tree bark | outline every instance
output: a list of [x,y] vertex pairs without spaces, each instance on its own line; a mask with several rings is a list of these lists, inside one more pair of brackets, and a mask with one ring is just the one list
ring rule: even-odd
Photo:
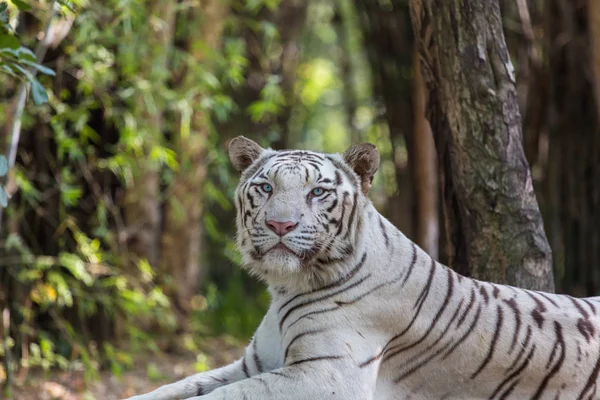
[[543,223],[533,188],[530,170],[523,150],[521,124],[513,68],[505,43],[498,0],[466,0],[459,3],[440,0],[410,0],[411,15],[422,61],[422,69],[430,95],[428,103],[428,117],[434,132],[442,178],[445,223],[448,237],[449,264],[464,274],[480,279],[534,289],[554,291],[550,248],[543,229]]
[[[200,106],[202,94],[195,99],[189,133],[175,133],[173,140],[173,147],[178,157],[179,166],[168,189],[169,195],[166,202],[164,216],[164,226],[161,238],[161,266],[173,279],[173,284],[169,291],[179,309],[185,313],[190,312],[190,302],[198,287],[203,271],[201,264],[203,193],[203,187],[206,175],[206,147],[211,124],[210,114]],[[194,62],[205,65],[207,70],[211,69],[214,61],[208,54],[218,52],[220,47],[224,22],[229,12],[229,2],[221,0],[204,0],[191,11],[190,19],[195,22],[201,21],[197,33],[190,33],[189,50]],[[188,75],[183,80],[187,87],[194,87],[193,81],[197,81],[198,77],[193,74],[194,69],[188,69]]]
[[[159,166],[149,158],[149,152],[153,146],[162,143],[163,116],[162,112],[153,112],[147,109],[143,99],[146,94],[140,93],[138,122],[139,126],[147,135],[144,145],[144,153],[138,161],[138,167],[134,172],[133,184],[126,192],[124,202],[124,214],[128,232],[128,249],[136,258],[147,259],[151,266],[157,266],[160,257],[159,248],[161,229],[160,186]],[[144,78],[159,90],[165,83],[166,78],[163,73],[168,68],[169,52],[173,40],[175,13],[175,3],[168,0],[156,0],[149,5],[149,12],[153,20],[161,22],[149,27],[147,41],[150,51],[142,62],[146,67],[139,69],[146,72]]]

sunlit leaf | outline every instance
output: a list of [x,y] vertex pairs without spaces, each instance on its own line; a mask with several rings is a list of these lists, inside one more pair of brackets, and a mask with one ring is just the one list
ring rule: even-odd
[[42,305],[46,305],[48,303],[54,303],[57,298],[57,293],[54,287],[44,282],[40,282],[33,287],[32,291],[31,289],[30,295],[31,299],[35,302]]
[[21,11],[28,11],[32,10],[32,8],[29,4],[22,0],[11,0],[12,3]]
[[85,267],[85,263],[75,254],[63,252],[59,257],[60,264],[71,272],[75,278],[83,282],[86,286],[91,286],[94,280],[92,276],[88,273]]

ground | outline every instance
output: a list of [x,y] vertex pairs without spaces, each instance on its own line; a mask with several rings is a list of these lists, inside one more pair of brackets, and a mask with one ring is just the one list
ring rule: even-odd
[[[42,373],[38,371],[29,371],[24,382],[15,382],[12,399],[17,400],[91,400],[95,399],[110,400],[121,399],[157,388],[158,386],[178,380],[195,373],[195,366],[197,359],[193,354],[161,354],[138,357],[134,367],[124,372],[121,377],[117,377],[108,370],[99,372],[100,379],[86,385],[82,371],[77,372],[51,371],[47,373]],[[221,338],[208,340],[202,351],[207,357],[207,363],[212,369],[228,363],[241,356],[243,351],[238,344]],[[152,373],[148,374],[148,365],[152,365]]]

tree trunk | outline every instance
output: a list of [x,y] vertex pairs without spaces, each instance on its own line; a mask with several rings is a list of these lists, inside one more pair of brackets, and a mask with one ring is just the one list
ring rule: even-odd
[[[384,103],[386,120],[389,128],[392,143],[398,193],[389,203],[396,209],[390,212],[393,222],[434,258],[438,259],[438,191],[435,149],[430,128],[424,112],[426,92],[421,74],[416,72],[419,62],[415,55],[411,31],[409,10],[404,1],[393,1],[393,12],[376,2],[366,1],[359,1],[369,58],[374,74],[374,90],[376,97]],[[408,166],[399,159],[397,148],[404,140],[408,155]],[[399,214],[398,209],[405,209],[408,215]],[[406,221],[410,225],[407,230]]]
[[[413,137],[413,101],[412,96],[413,80],[409,73],[412,69],[413,43],[408,9],[402,0],[393,0],[391,10],[378,2],[369,0],[360,0],[356,2],[363,29],[364,42],[373,76],[373,94],[376,102],[384,106],[387,125],[392,148],[392,159],[394,163],[397,191],[395,195],[388,201],[390,220],[409,237],[414,239],[415,215],[415,202],[412,189],[416,183],[412,179],[411,173],[414,159],[411,153]],[[400,150],[403,146],[407,149],[408,163]]]
[[421,71],[419,54],[416,49],[413,61],[413,101],[414,125],[412,147],[409,151],[413,159],[412,167],[414,187],[415,217],[415,242],[435,259],[439,259],[439,218],[438,211],[439,207],[438,200],[439,189],[437,176],[438,172],[435,145],[429,122],[426,117],[427,92]]
[[542,220],[533,188],[529,167],[523,151],[521,123],[512,64],[505,43],[498,0],[466,0],[459,3],[437,0],[428,1],[411,0],[410,5],[413,24],[419,45],[423,72],[430,95],[428,103],[428,117],[434,132],[442,178],[445,224],[447,228],[449,264],[460,272],[478,279],[506,283],[520,287],[550,291],[554,290],[550,248],[544,232]]
[[[148,157],[152,147],[161,143],[164,117],[161,111],[150,111],[144,102],[145,93],[139,93],[139,104],[138,127],[146,133],[144,147],[145,154],[138,160],[139,164],[134,174],[133,185],[127,190],[124,201],[125,222],[128,230],[128,249],[136,258],[147,259],[151,266],[157,266],[159,259],[159,245],[161,229],[160,190],[159,166]],[[142,77],[159,90],[165,83],[166,77],[161,73],[167,69],[174,30],[175,8],[175,3],[168,0],[156,0],[149,5],[151,16],[160,22],[149,27],[147,42],[151,52],[140,62],[146,66],[139,71],[145,71],[147,75]]]
[[596,0],[588,0],[588,22],[590,29],[590,39],[591,45],[593,80],[594,90],[595,94],[597,115],[600,116],[600,2]]
[[546,30],[548,41],[550,80],[546,82],[550,90],[549,141],[549,153],[545,185],[547,199],[546,218],[549,223],[549,232],[556,255],[556,267],[562,290],[578,295],[597,295],[600,287],[600,188],[600,130],[598,116],[598,108],[594,92],[599,76],[595,66],[595,45],[600,38],[596,37],[600,30],[593,22],[595,13],[598,19],[598,4],[594,1],[589,2],[589,8],[581,4],[577,5],[565,0],[552,0],[547,6],[547,19]]
[[[169,291],[179,309],[185,313],[190,312],[190,302],[198,287],[203,271],[201,264],[202,222],[203,187],[206,175],[206,146],[211,125],[210,116],[201,106],[201,97],[194,101],[194,107],[189,132],[184,129],[174,135],[173,147],[178,157],[179,166],[168,189],[169,195],[166,202],[163,233],[161,239],[161,266],[173,279],[173,285]],[[228,2],[220,0],[204,0],[191,11],[190,19],[195,22],[200,21],[198,32],[190,33],[189,50],[195,63],[205,65],[208,71],[213,63],[209,55],[218,51],[220,47],[223,27],[229,8]],[[183,81],[187,87],[194,87],[193,81],[197,81],[198,77],[193,73],[194,69],[189,69],[187,77]]]
[[289,149],[291,144],[290,138],[289,124],[292,114],[294,95],[294,89],[301,52],[302,34],[306,19],[308,4],[307,0],[282,0],[272,15],[268,15],[267,19],[273,20],[278,30],[280,36],[281,54],[277,59],[272,60],[268,73],[281,76],[280,86],[283,93],[284,103],[276,117],[275,127],[279,133],[279,138],[271,144],[274,149]]

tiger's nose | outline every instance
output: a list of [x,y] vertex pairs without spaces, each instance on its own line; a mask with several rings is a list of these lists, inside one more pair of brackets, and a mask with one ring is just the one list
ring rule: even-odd
[[292,221],[281,222],[272,220],[268,220],[267,223],[270,229],[274,231],[278,236],[282,237],[294,230],[298,227],[298,223],[290,222]]

